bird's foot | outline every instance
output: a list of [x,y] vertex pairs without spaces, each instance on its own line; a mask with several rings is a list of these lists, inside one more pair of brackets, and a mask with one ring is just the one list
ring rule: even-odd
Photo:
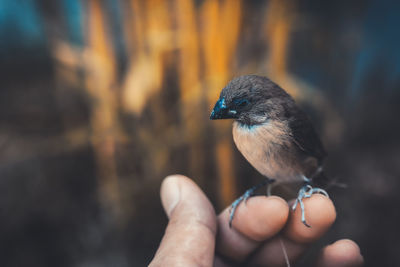
[[254,195],[254,192],[261,187],[267,185],[267,186],[275,181],[276,180],[272,179],[267,178],[261,183],[249,189],[241,196],[233,202],[230,208],[229,226],[231,229],[232,225],[232,222],[234,218],[234,215],[238,206],[242,202],[246,203],[248,199],[249,198]]
[[293,206],[292,205],[292,210],[295,210],[298,204],[300,204],[299,205],[301,209],[301,220],[303,224],[307,227],[312,227],[306,222],[305,217],[305,212],[303,200],[305,198],[310,198],[313,194],[318,193],[322,194],[329,198],[329,197],[328,193],[324,190],[320,188],[314,188],[309,184],[305,184],[299,191],[298,196]]

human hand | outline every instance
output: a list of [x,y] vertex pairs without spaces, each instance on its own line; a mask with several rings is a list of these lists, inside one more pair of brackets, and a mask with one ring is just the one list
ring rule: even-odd
[[[166,177],[161,186],[161,198],[163,206],[169,218],[169,222],[160,245],[150,266],[212,266],[221,267],[238,265],[257,266],[286,266],[284,249],[291,264],[302,255],[310,244],[318,239],[330,228],[336,217],[335,209],[331,200],[319,194],[315,194],[304,202],[307,212],[307,220],[313,227],[307,228],[301,222],[299,208],[292,212],[287,203],[281,198],[274,196],[269,197],[259,196],[250,198],[245,205],[241,204],[236,211],[232,229],[228,227],[229,209],[225,209],[217,218],[213,207],[203,192],[193,181],[186,177],[178,175]],[[362,266],[363,260],[359,248],[352,240],[343,239],[323,248],[316,262],[316,266]]]

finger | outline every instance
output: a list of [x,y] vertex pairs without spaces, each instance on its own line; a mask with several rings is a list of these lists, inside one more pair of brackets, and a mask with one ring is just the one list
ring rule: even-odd
[[233,222],[233,227],[229,229],[229,208],[225,209],[218,217],[218,221],[217,252],[224,257],[235,262],[242,262],[252,253],[258,248],[263,241],[277,234],[284,226],[288,218],[289,208],[285,200],[275,196],[267,197],[263,196],[251,197],[246,203],[241,203],[237,209],[235,215]]
[[228,262],[224,259],[217,255],[214,260],[214,262],[213,267],[230,267],[233,265],[229,263],[231,262]]
[[304,199],[303,201],[305,209],[305,217],[307,222],[311,227],[305,226],[301,221],[301,210],[298,204],[296,211],[291,211],[290,214],[287,226],[285,228],[284,233],[287,238],[293,241],[300,243],[309,243],[319,239],[332,225],[336,218],[336,213],[334,205],[332,201],[327,197],[321,194],[315,194],[308,198]]
[[360,250],[358,246],[354,241],[347,239],[337,241],[330,245],[325,247],[321,252],[317,265],[319,267],[329,267],[333,266],[338,267],[355,267],[362,266],[364,262],[363,256],[361,255]]
[[292,263],[299,258],[306,248],[304,244],[300,244],[291,240],[290,240],[279,234],[266,242],[250,259],[250,266],[290,266],[286,262]]
[[165,234],[153,260],[149,266],[212,266],[214,256],[216,223],[216,217],[215,212],[210,202],[198,186],[191,180],[185,176],[174,175],[166,178],[163,182],[161,188],[161,198],[163,206],[169,218],[169,222]]
[[291,263],[298,259],[304,252],[307,248],[309,243],[314,241],[321,237],[330,227],[336,218],[336,214],[334,206],[330,199],[320,194],[316,194],[309,198],[303,200],[304,204],[307,223],[312,226],[310,228],[305,226],[301,221],[301,211],[299,207],[294,211],[291,210],[287,224],[282,234],[266,242],[251,259],[252,264],[257,265],[284,266],[286,265],[286,260],[285,253],[287,258]]

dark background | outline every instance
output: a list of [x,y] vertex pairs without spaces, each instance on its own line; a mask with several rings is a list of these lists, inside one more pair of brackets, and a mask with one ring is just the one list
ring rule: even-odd
[[[342,238],[353,238],[360,246],[367,266],[400,266],[400,193],[400,119],[400,5],[398,1],[306,1],[172,0],[92,1],[62,0],[58,1],[0,0],[0,266],[143,266],[151,260],[161,238],[167,221],[160,204],[159,189],[162,178],[171,173],[181,173],[192,177],[204,190],[219,211],[262,177],[242,158],[232,143],[231,122],[212,122],[208,120],[211,109],[225,83],[235,76],[252,73],[268,76],[292,94],[311,116],[329,153],[326,166],[329,176],[345,184],[346,188],[335,187],[328,190],[337,207],[337,221],[320,245]],[[309,266],[315,247],[298,266]]]

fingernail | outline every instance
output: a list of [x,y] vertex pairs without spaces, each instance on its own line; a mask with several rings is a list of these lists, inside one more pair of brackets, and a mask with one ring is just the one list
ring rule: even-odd
[[180,199],[180,198],[179,175],[170,175],[172,176],[167,176],[164,180],[161,186],[161,198],[162,204],[167,215],[169,217],[174,209],[178,203]]

